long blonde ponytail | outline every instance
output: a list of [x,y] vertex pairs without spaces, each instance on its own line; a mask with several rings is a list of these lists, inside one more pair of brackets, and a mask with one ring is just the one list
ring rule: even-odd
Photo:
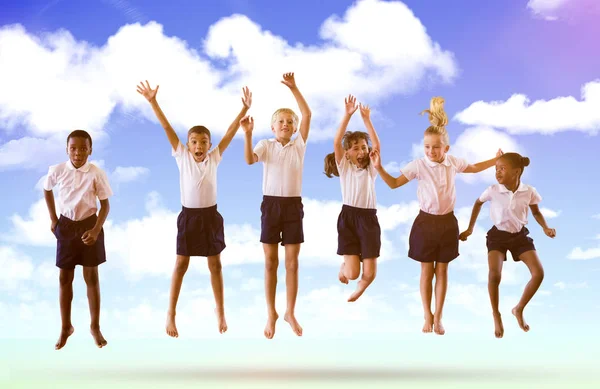
[[445,127],[448,123],[448,118],[444,110],[444,104],[445,100],[441,97],[433,97],[430,102],[430,109],[424,110],[419,114],[428,113],[429,120],[432,125],[426,129],[425,134],[429,134],[440,135],[445,145],[449,145],[449,136]]

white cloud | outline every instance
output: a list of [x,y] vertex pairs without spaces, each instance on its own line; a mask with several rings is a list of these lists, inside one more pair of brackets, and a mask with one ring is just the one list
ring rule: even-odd
[[[24,160],[19,153],[32,147],[43,150],[43,140],[80,128],[87,129],[95,139],[107,134],[107,120],[119,105],[126,114],[140,113],[150,120],[155,120],[148,103],[134,90],[137,82],[147,79],[160,85],[159,102],[176,129],[181,132],[198,123],[205,124],[217,134],[223,134],[229,120],[238,110],[240,90],[245,85],[250,85],[255,97],[253,113],[256,118],[256,132],[259,136],[269,133],[269,117],[280,106],[296,106],[292,96],[279,81],[284,71],[296,71],[298,83],[314,112],[312,140],[332,136],[331,124],[337,122],[341,107],[339,103],[349,90],[372,104],[391,95],[413,92],[424,79],[434,78],[441,82],[450,82],[456,77],[457,67],[452,53],[445,51],[428,35],[424,26],[403,3],[363,0],[351,5],[341,17],[333,16],[324,21],[319,32],[324,42],[316,45],[291,44],[242,15],[235,15],[218,20],[210,27],[201,52],[196,51],[180,38],[165,35],[162,26],[155,22],[122,26],[102,47],[80,40],[64,29],[37,37],[18,24],[0,28],[0,48],[4,59],[0,65],[0,125],[11,133],[18,129],[26,129],[29,135],[3,147],[0,151],[0,166],[15,166]],[[21,85],[38,85],[35,95],[27,92]]]
[[20,282],[31,279],[33,274],[34,268],[31,258],[11,247],[5,246],[0,246],[0,270],[0,289],[15,289]]
[[555,287],[561,290],[570,289],[583,289],[588,288],[588,286],[587,282],[573,283],[567,283],[560,281],[554,284]]
[[249,278],[241,285],[240,289],[243,291],[256,291],[260,290],[264,288],[264,280],[263,280],[256,278]]
[[124,167],[118,166],[110,175],[110,181],[115,183],[115,184],[131,182],[146,176],[149,175],[149,169],[144,167]]
[[455,115],[455,119],[465,124],[505,129],[512,134],[530,134],[534,133],[549,134],[572,130],[584,132],[595,136],[600,128],[600,112],[597,108],[600,103],[600,79],[586,83],[581,90],[582,97],[580,101],[571,96],[565,97],[557,97],[551,100],[538,100],[530,104],[529,98],[522,94],[514,94],[506,101],[496,101],[490,102],[478,101],[472,104],[464,110]]
[[544,217],[548,219],[550,219],[558,217],[561,213],[563,211],[557,210],[559,211],[555,211],[553,210],[548,208],[542,207],[540,210]]
[[569,2],[569,0],[529,0],[527,4],[527,8],[535,15],[549,21],[553,21],[558,19],[558,12],[563,6]]
[[[56,161],[60,159],[62,154],[66,160],[65,141],[56,137],[46,139],[30,137],[22,137],[24,138],[10,140],[3,144],[0,144],[0,169],[4,170],[21,169],[46,169],[51,165],[56,164]],[[0,124],[2,120],[2,107],[0,103]]]
[[596,219],[600,219],[600,214],[595,214],[597,215],[593,215],[592,218]]
[[398,162],[394,161],[390,161],[389,163],[385,164],[384,168],[388,173],[392,174],[396,174],[400,173],[401,166]]
[[600,258],[600,247],[587,249],[583,249],[579,247],[575,247],[568,255],[567,258],[571,260],[588,260],[593,259]]

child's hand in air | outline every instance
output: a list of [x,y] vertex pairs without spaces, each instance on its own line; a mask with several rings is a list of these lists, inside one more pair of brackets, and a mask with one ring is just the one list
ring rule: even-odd
[[283,80],[280,82],[287,86],[291,89],[296,87],[296,84],[293,71],[288,73],[284,73],[283,76]]
[[497,159],[498,158],[502,156],[504,154],[502,150],[500,149],[499,148],[496,154]]
[[555,229],[551,228],[544,228],[543,230],[546,235],[551,238],[554,238],[556,236],[556,232]]
[[245,108],[250,109],[252,102],[252,93],[247,86],[242,89],[243,93],[242,102]]
[[158,84],[155,89],[151,89],[151,88],[147,80],[146,81],[146,86],[142,81],[137,87],[137,92],[144,96],[149,102],[155,100],[157,92],[159,88]]
[[361,117],[364,119],[369,119],[370,117],[370,109],[368,105],[362,105],[362,102],[360,105],[360,109]]
[[356,104],[356,99],[353,95],[349,94],[347,98],[345,98],[345,112],[350,116],[354,114],[358,108]]
[[240,120],[240,125],[245,133],[250,133],[253,131],[254,125],[253,119],[251,116],[247,115],[245,117]]
[[459,239],[462,241],[466,241],[468,237],[472,234],[472,230],[468,229],[459,234]]
[[381,167],[381,160],[380,155],[378,150],[372,150],[369,154],[371,161],[371,162],[376,169],[382,168]]

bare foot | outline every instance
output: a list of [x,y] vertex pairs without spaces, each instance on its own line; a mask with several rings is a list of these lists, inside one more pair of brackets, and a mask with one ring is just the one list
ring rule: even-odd
[[344,284],[348,284],[348,282],[349,282],[347,278],[344,274],[344,267],[345,263],[342,263],[338,276],[339,281]]
[[220,309],[215,308],[215,313],[217,316],[219,331],[222,334],[226,332],[228,328],[227,325],[225,318],[224,309]]
[[278,318],[278,314],[274,313],[268,317],[267,323],[264,330],[264,334],[267,339],[272,339],[274,336],[275,332],[275,328],[276,322]]
[[292,329],[298,336],[302,336],[303,329],[302,328],[297,321],[294,315],[286,312],[284,316],[284,320],[289,323],[292,328]]
[[348,302],[354,302],[364,293],[365,289],[358,287],[356,291],[350,295],[349,299],[348,297]]
[[434,332],[439,335],[443,335],[445,334],[445,330],[443,326],[441,318],[438,318],[434,316]]
[[503,323],[502,320],[500,312],[495,312],[497,313],[493,313],[494,322],[495,330],[495,337],[498,338],[502,338],[504,333]]
[[168,314],[167,318],[166,327],[166,333],[170,336],[176,338],[178,338],[178,331],[176,325],[175,319],[175,315],[173,314]]
[[67,340],[74,332],[74,328],[72,325],[70,328],[66,329],[62,329],[58,340],[55,345],[55,350],[59,350],[65,346],[67,342]]
[[431,315],[425,317],[425,322],[423,327],[422,330],[423,333],[429,333],[433,332],[433,326],[434,318],[433,314],[429,314]]
[[520,327],[523,331],[528,332],[530,328],[528,324],[525,321],[523,317],[523,310],[516,307],[515,306],[512,310],[512,314],[517,318],[518,323]]
[[107,342],[103,336],[99,328],[91,328],[90,331],[93,337],[96,344],[99,348],[101,348],[107,345]]

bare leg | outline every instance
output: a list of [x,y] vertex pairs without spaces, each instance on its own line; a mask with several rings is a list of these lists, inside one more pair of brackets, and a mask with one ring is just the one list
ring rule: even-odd
[[356,291],[349,297],[348,302],[353,302],[357,300],[364,292],[371,283],[372,283],[376,276],[377,268],[377,261],[376,257],[371,259],[363,259],[363,271],[361,279],[358,283]]
[[264,334],[267,339],[272,339],[275,333],[275,327],[278,316],[275,305],[277,278],[277,271],[279,262],[278,257],[278,244],[267,244],[263,243],[263,248],[265,256],[265,288],[268,316],[267,324],[264,330]]
[[287,308],[284,316],[284,320],[289,323],[292,329],[297,336],[302,336],[302,328],[295,318],[295,307],[298,291],[298,260],[301,244],[286,244],[285,247],[286,282],[287,302]]
[[436,334],[441,335],[445,335],[445,330],[442,323],[443,310],[447,289],[447,275],[448,263],[443,263],[437,262],[435,265],[435,276],[436,280],[435,285],[435,296],[436,300],[435,305],[436,307],[434,317],[434,330]]
[[168,309],[166,327],[166,331],[169,336],[177,338],[178,336],[178,332],[175,319],[176,315],[176,308],[184,276],[188,268],[190,257],[177,255],[176,262],[172,276],[170,291],[169,307]]
[[98,266],[92,267],[83,267],[83,274],[87,289],[87,294],[91,319],[90,330],[97,346],[101,348],[107,345],[107,342],[104,338],[100,330],[100,309],[101,301],[98,271]]
[[357,279],[360,273],[360,257],[357,255],[344,255],[344,261],[341,266],[339,275],[338,276],[340,282],[347,284],[349,280],[353,280]]
[[424,316],[425,322],[423,327],[422,332],[427,333],[431,333],[433,329],[434,316],[431,310],[432,290],[432,284],[434,273],[434,262],[429,263],[421,262],[420,292],[424,311]]
[[493,313],[495,332],[495,338],[502,338],[504,331],[503,324],[499,310],[499,287],[501,280],[501,275],[505,254],[499,251],[493,250],[488,253],[488,263],[489,267],[488,284],[488,290]]
[[535,294],[543,281],[544,275],[544,270],[535,250],[530,250],[520,255],[519,257],[527,266],[531,274],[531,278],[525,288],[522,296],[518,304],[512,310],[513,315],[516,317],[519,325],[526,333],[530,328],[523,318],[523,310]]
[[218,321],[219,332],[223,333],[227,331],[227,326],[224,309],[224,293],[222,269],[222,265],[220,259],[220,254],[208,257],[208,265],[211,276],[211,285],[212,287],[216,305],[215,311]]
[[67,270],[65,269],[60,269],[59,282],[59,301],[62,327],[59,338],[55,345],[55,349],[58,350],[65,346],[68,337],[72,335],[74,331],[71,321],[71,307],[73,296],[73,288],[72,284],[74,277],[74,269]]

